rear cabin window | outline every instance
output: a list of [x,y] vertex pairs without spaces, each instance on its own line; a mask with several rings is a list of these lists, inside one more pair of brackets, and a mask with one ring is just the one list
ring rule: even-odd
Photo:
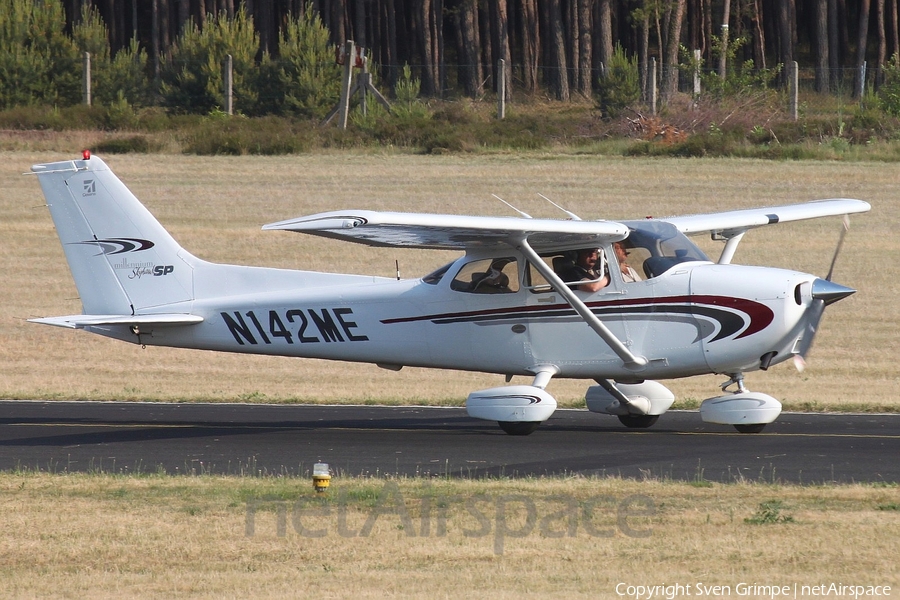
[[465,264],[456,275],[451,283],[451,289],[462,292],[482,294],[514,293],[519,290],[518,269],[516,259],[512,257],[475,260]]
[[[548,267],[559,275],[571,266],[574,262],[574,252],[568,252],[564,253],[557,253],[541,256],[542,260],[546,263]],[[528,288],[531,292],[536,293],[546,292],[552,290],[551,286],[543,275],[529,262],[526,276]]]

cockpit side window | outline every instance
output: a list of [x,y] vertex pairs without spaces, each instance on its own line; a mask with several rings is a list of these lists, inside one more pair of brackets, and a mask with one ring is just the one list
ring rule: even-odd
[[514,293],[519,290],[519,282],[517,262],[514,257],[504,257],[475,260],[467,263],[462,267],[451,282],[451,289],[462,292],[483,294]]
[[[608,285],[607,271],[608,251],[602,248],[586,248],[578,250],[560,251],[540,253],[540,257],[548,268],[552,270],[567,286],[573,289],[583,289],[583,285],[600,282],[606,277],[606,282],[603,286]],[[533,293],[543,293],[553,290],[552,286],[535,266],[528,261],[525,276],[526,288]],[[579,254],[588,254],[597,252],[596,261],[593,267],[589,268],[579,264]]]

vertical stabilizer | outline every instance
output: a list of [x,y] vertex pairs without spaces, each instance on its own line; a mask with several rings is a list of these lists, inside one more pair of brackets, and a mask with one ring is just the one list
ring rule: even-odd
[[86,314],[130,315],[141,310],[191,300],[193,295],[191,258],[104,163],[97,156],[80,160],[34,165],[32,170],[38,177]]

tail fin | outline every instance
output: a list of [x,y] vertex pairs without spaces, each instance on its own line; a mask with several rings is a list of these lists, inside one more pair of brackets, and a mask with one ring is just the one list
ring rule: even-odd
[[193,291],[193,257],[181,248],[173,238],[115,175],[101,159],[85,155],[86,159],[35,165],[31,169],[38,177],[86,314],[105,315],[131,315],[143,309],[192,300]]

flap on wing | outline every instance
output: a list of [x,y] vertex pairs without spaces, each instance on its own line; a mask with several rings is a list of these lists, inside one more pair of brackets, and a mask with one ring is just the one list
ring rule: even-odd
[[29,322],[38,323],[74,329],[79,329],[92,326],[117,325],[143,325],[172,326],[196,324],[202,322],[203,318],[199,316],[186,314],[155,314],[151,315],[75,315],[29,319]]
[[851,199],[830,199],[797,204],[730,211],[724,212],[665,218],[659,219],[672,224],[683,233],[690,235],[702,233],[737,233],[758,227],[777,223],[864,212],[870,211],[870,206],[867,202]]
[[262,230],[288,230],[374,246],[461,250],[469,248],[514,243],[518,240],[527,239],[534,249],[588,247],[622,239],[627,236],[628,228],[621,223],[609,221],[583,221],[502,217],[383,212],[360,210],[351,210],[322,213],[265,225]]

